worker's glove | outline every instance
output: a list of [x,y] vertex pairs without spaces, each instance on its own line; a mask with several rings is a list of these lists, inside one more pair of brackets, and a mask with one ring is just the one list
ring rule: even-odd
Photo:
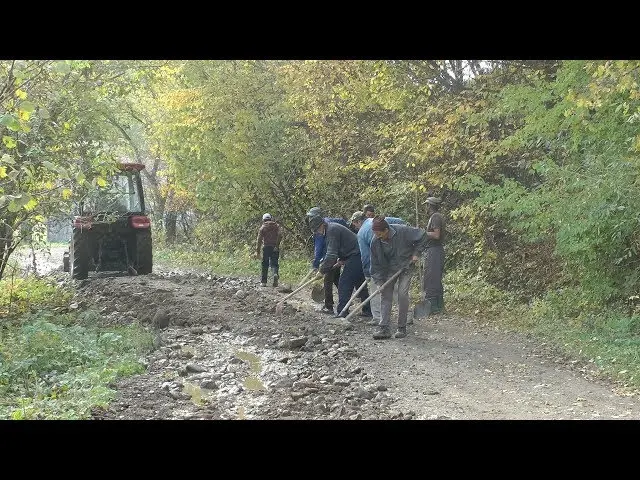
[[334,261],[330,262],[323,262],[320,266],[319,271],[321,274],[325,274],[332,270],[332,269],[336,262]]

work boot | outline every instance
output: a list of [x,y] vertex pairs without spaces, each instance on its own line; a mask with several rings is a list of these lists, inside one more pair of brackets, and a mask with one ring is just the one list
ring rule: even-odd
[[335,314],[333,307],[331,307],[323,306],[320,310],[321,313],[336,315]]
[[390,330],[388,326],[379,326],[373,334],[373,338],[376,339],[387,339],[391,338],[391,334]]
[[398,327],[398,328],[395,334],[394,335],[395,338],[403,338],[407,336],[406,327]]
[[371,326],[378,326],[379,324],[379,320],[374,318],[366,322],[366,325]]
[[278,274],[274,274],[273,279],[273,287],[277,287],[278,286],[278,282],[279,276]]
[[267,283],[263,282],[261,283],[261,287],[266,287],[267,285]]

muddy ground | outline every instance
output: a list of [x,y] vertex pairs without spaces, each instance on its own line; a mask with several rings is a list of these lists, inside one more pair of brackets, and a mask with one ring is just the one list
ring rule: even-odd
[[[148,366],[147,373],[117,382],[117,397],[107,411],[94,411],[95,419],[593,419],[640,419],[640,402],[638,396],[613,383],[596,378],[595,365],[560,356],[535,338],[504,332],[469,319],[447,314],[416,320],[405,339],[372,340],[373,327],[357,316],[352,324],[319,312],[306,289],[286,303],[281,316],[275,312],[276,303],[286,295],[271,287],[260,287],[258,278],[233,278],[210,274],[178,272],[158,267],[153,275],[133,277],[115,273],[90,274],[89,279],[76,283],[77,293],[73,307],[97,306],[107,324],[139,322],[154,332],[156,349],[144,360]],[[48,263],[59,270],[58,252],[53,252]]]

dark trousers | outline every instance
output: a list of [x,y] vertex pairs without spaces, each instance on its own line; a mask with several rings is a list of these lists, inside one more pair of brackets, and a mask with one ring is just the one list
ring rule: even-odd
[[443,246],[435,246],[427,249],[424,264],[424,272],[422,289],[425,298],[429,298],[442,297],[444,292],[442,280],[444,271],[445,252]]
[[279,250],[274,251],[275,247],[273,246],[264,246],[262,252],[262,268],[261,283],[267,283],[269,265],[270,267],[271,265],[272,273],[274,275],[278,274],[279,264],[278,262],[279,258]]
[[339,285],[340,273],[341,268],[335,268],[325,274],[324,279],[324,286],[325,298],[324,303],[325,307],[329,309],[333,309],[334,304],[333,293],[333,285],[335,285],[337,289]]
[[[344,265],[342,273],[339,280],[338,289],[338,297],[337,313],[339,314],[350,299],[355,289],[358,289],[365,280],[361,260],[360,254],[350,256]],[[358,296],[362,302],[369,296],[368,287],[364,287]],[[369,303],[363,307],[362,311],[366,313],[371,313],[370,305]],[[347,309],[344,315],[349,314]]]

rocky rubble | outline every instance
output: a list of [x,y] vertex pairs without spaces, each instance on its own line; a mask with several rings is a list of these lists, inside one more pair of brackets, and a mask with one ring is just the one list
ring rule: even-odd
[[412,418],[412,412],[392,412],[393,400],[386,386],[370,376],[360,360],[356,346],[349,341],[349,333],[353,326],[312,311],[304,311],[293,303],[287,303],[282,315],[277,317],[274,307],[280,297],[273,289],[264,291],[249,281],[212,275],[176,275],[168,274],[139,277],[116,276],[90,279],[79,286],[77,297],[86,304],[93,303],[101,310],[105,324],[141,323],[156,332],[156,350],[148,356],[148,370],[145,374],[122,380],[118,385],[118,397],[108,410],[94,413],[96,418],[158,419],[165,418],[237,419],[355,419]]

